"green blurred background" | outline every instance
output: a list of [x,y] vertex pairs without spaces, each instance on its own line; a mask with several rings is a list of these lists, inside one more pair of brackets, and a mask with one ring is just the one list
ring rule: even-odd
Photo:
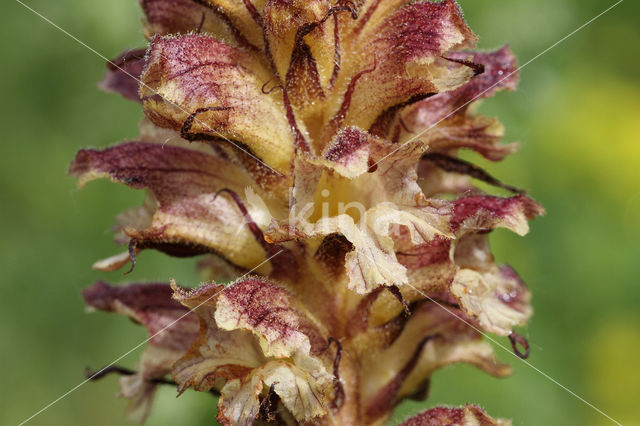
[[[491,239],[498,260],[507,261],[521,273],[534,293],[535,316],[523,333],[532,343],[531,363],[623,424],[640,424],[640,311],[640,264],[640,3],[626,1],[523,69],[519,92],[500,94],[482,105],[482,113],[500,116],[507,129],[507,141],[522,141],[522,151],[500,165],[472,158],[503,180],[526,189],[549,210],[547,216],[532,222],[532,232],[524,239],[498,230]],[[138,105],[99,91],[95,85],[104,73],[104,61],[13,0],[4,0],[0,8],[3,17],[0,90],[4,134],[0,157],[0,278],[3,284],[0,305],[0,365],[3,379],[0,424],[17,424],[82,381],[85,366],[100,367],[110,362],[146,338],[145,331],[122,318],[104,314],[86,315],[79,291],[99,278],[123,283],[122,272],[100,273],[90,270],[91,262],[117,252],[109,232],[115,214],[142,201],[142,194],[101,181],[80,192],[65,171],[76,150],[88,146],[103,147],[135,135],[141,113]],[[612,423],[531,368],[498,348],[500,358],[513,364],[516,373],[509,379],[494,379],[468,366],[454,366],[435,374],[427,403],[404,403],[393,421],[436,404],[480,403],[493,416],[513,418],[516,425],[603,425]],[[461,1],[468,23],[480,37],[480,48],[495,48],[508,41],[522,64],[614,3],[601,0],[544,0],[476,1]],[[143,46],[137,1],[28,0],[28,4],[108,58],[115,57],[123,48]],[[114,398],[116,379],[86,384],[29,422],[35,425],[126,425],[123,415],[124,401]],[[176,402],[174,389],[162,389],[148,425],[213,424],[215,405],[210,395],[188,392]],[[166,281],[172,276],[182,283],[197,283],[193,260],[177,260],[152,252],[141,253],[136,271],[125,279],[139,281]],[[140,349],[120,362],[133,367]]]

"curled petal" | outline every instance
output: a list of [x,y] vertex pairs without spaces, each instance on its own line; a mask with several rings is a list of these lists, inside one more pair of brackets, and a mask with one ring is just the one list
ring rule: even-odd
[[471,269],[461,269],[455,276],[450,288],[452,294],[459,302],[461,307],[469,317],[476,318],[482,328],[486,331],[506,336],[510,335],[515,326],[524,325],[528,320],[533,312],[529,302],[531,297],[529,291],[524,284],[511,268],[507,267],[498,268],[495,264],[491,269],[484,271],[478,271]]
[[172,293],[168,284],[137,284],[115,287],[102,282],[98,282],[82,291],[85,302],[89,307],[105,311],[118,313],[126,316],[146,327],[151,337],[141,359],[139,368],[136,374],[120,377],[120,394],[131,401],[127,411],[132,420],[143,421],[148,414],[158,381],[170,373],[173,365],[189,348],[198,337],[198,321],[195,315],[171,298]]
[[357,227],[349,217],[343,217],[344,220],[334,220],[335,229],[347,238],[354,245],[354,250],[346,254],[345,265],[349,279],[349,285],[352,290],[360,294],[365,294],[382,285],[402,285],[408,282],[405,268],[397,262],[393,248],[388,238],[378,238],[374,231],[367,226]]
[[[399,327],[399,331],[393,333],[391,341],[371,338],[369,342],[376,342],[378,351],[365,346],[363,357],[363,371],[371,372],[363,378],[360,389],[363,400],[368,402],[365,411],[369,421],[375,420],[402,399],[418,392],[435,370],[454,363],[469,363],[478,367],[493,375],[500,377],[510,374],[511,370],[508,366],[498,362],[490,345],[482,340],[482,335],[463,322],[468,319],[462,311],[444,303],[425,302],[412,310],[413,314],[407,319],[399,315],[393,327]],[[389,323],[378,330],[371,330],[372,334],[382,333],[393,324]]]
[[[381,210],[379,205],[368,217],[373,222],[377,222],[377,226],[358,227],[348,222],[344,224],[337,223],[338,228],[353,245],[354,249],[347,254],[345,264],[349,280],[349,287],[358,293],[365,294],[382,285],[405,285],[410,282],[406,266],[398,258],[388,231],[375,232],[372,230],[381,225],[388,230],[395,226],[404,226],[420,237],[422,242],[429,241],[442,233],[433,228],[429,222],[405,212],[390,208],[385,212]],[[388,218],[379,217],[374,219],[377,214],[389,215]]]
[[460,408],[438,407],[425,411],[410,418],[404,421],[400,426],[433,426],[440,425],[463,426],[473,426],[477,425],[486,426],[511,426],[511,421],[503,419],[494,419],[487,415],[479,406],[468,404],[464,407]]
[[259,396],[263,389],[263,382],[259,376],[250,375],[248,379],[243,381],[236,379],[230,382],[226,385],[221,393],[221,397],[218,404],[218,412],[216,420],[223,425],[251,426],[259,415],[260,403]]
[[265,259],[265,252],[245,224],[242,214],[233,201],[223,197],[215,197],[216,190],[230,188],[240,192],[252,182],[251,178],[223,157],[173,146],[135,142],[130,142],[103,150],[80,150],[70,168],[70,174],[78,177],[81,187],[87,182],[103,176],[137,189],[147,188],[154,194],[157,205],[149,227],[144,228],[126,227],[125,231],[128,237],[137,240],[136,248],[154,247],[166,252],[180,256],[210,252],[219,253],[234,264],[248,268],[253,268]]
[[[496,51],[488,52],[454,52],[447,56],[453,59],[463,60],[465,59],[470,60],[474,63],[481,64],[484,68],[483,72],[477,75],[461,88],[443,95],[447,95],[451,98],[449,108],[456,108],[474,100],[492,97],[497,91],[504,90],[515,90],[518,82],[518,72],[517,63],[515,57],[508,46],[504,46]],[[423,103],[435,102],[435,98]],[[443,110],[434,117],[442,116]]]
[[232,380],[245,377],[254,369],[265,363],[265,358],[252,335],[246,331],[240,330],[229,331],[220,329],[213,318],[215,314],[217,298],[224,288],[223,286],[207,285],[193,291],[184,290],[172,283],[174,290],[173,298],[196,313],[200,319],[200,330],[198,339],[184,356],[175,363],[172,373],[181,393],[189,387],[199,391],[208,391],[213,388],[221,387],[219,380]]
[[438,94],[428,99],[420,101],[403,111],[403,118],[409,127],[417,131],[430,126],[453,115],[465,116],[470,103],[476,100],[490,97],[500,90],[515,90],[518,79],[516,60],[509,48],[505,46],[501,49],[491,52],[454,52],[447,55],[448,58],[460,60],[468,59],[475,63],[483,65],[484,71],[474,77],[467,83],[455,90]]
[[364,44],[359,48],[368,55],[369,60],[358,59],[363,70],[376,60],[377,64],[374,71],[361,77],[351,98],[351,106],[344,120],[345,125],[354,125],[364,128],[369,128],[379,116],[387,110],[396,110],[398,106],[413,102],[430,94],[453,89],[466,82],[473,74],[473,70],[463,65],[445,61],[439,57],[446,52],[472,46],[475,42],[476,38],[463,21],[460,10],[454,0],[446,0],[442,2],[421,2],[405,6],[395,11],[369,32],[360,36],[359,42]]
[[323,351],[327,344],[322,332],[301,306],[297,306],[295,299],[284,289],[263,279],[244,279],[231,285],[219,296],[215,318],[219,327],[229,330],[242,329],[249,330],[258,336],[262,349],[266,356],[283,357],[295,356],[299,352],[305,355],[312,354],[317,354]]
[[271,168],[240,145],[193,143],[181,137],[181,132],[173,129],[159,127],[145,116],[138,124],[140,134],[139,141],[160,144],[165,147],[174,146],[204,153],[210,155],[214,154],[243,169],[253,177],[254,184],[258,186],[257,192],[261,194],[261,188],[271,196],[267,199],[278,199],[284,209],[287,205],[289,187],[292,181],[291,176],[281,174]]
[[263,391],[265,385],[271,387],[291,414],[299,421],[308,421],[327,414],[328,388],[326,380],[321,381],[313,377],[303,370],[288,362],[281,360],[274,360],[255,370],[246,378],[242,380],[237,379],[228,383],[223,389],[219,404],[217,421],[225,425],[251,425],[258,415],[260,407],[260,395]]
[[100,88],[108,92],[118,93],[130,100],[140,102],[139,92],[140,79],[145,63],[145,49],[137,49],[123,52],[119,57],[107,63],[107,72],[103,79],[99,84]]
[[[454,150],[460,148],[466,148],[474,150],[489,160],[498,161],[520,149],[518,143],[501,144],[504,134],[504,127],[497,119],[480,116],[471,116],[461,120],[456,120],[452,123],[448,122],[443,122],[419,137],[423,140],[427,140],[433,150],[441,151]],[[411,138],[418,132],[414,130],[411,134],[402,135],[400,139]]]
[[237,43],[242,46],[246,46],[248,42],[240,32],[233,25],[229,19],[217,9],[209,5],[206,1],[192,0],[142,0],[140,4],[144,13],[143,32],[148,39],[152,39],[155,35],[184,34],[191,32],[207,33],[223,40]]
[[501,145],[504,129],[498,120],[473,114],[471,105],[479,99],[490,97],[499,90],[514,90],[517,83],[517,64],[511,51],[506,46],[496,51],[487,53],[467,52],[455,52],[447,55],[450,60],[463,60],[467,59],[484,67],[484,71],[456,90],[437,94],[405,108],[395,119],[388,122],[385,126],[378,128],[376,132],[400,143],[418,138],[429,144],[431,150],[444,151],[465,148],[473,149],[488,159],[496,161],[517,150],[518,144]]
[[472,318],[486,331],[509,336],[513,327],[525,324],[532,314],[532,308],[530,304],[531,295],[526,286],[513,269],[507,266],[500,267],[496,265],[488,244],[488,236],[484,234],[468,234],[459,239],[455,246],[454,260],[458,270],[450,286],[450,292],[465,313]]
[[258,414],[260,403],[258,398],[265,384],[273,389],[287,409],[299,420],[307,420],[323,414],[333,388],[333,377],[327,368],[331,361],[315,357],[325,352],[328,344],[312,319],[304,312],[296,310],[297,303],[287,291],[263,279],[245,278],[227,286],[207,285],[193,291],[187,291],[174,286],[175,291],[174,298],[197,313],[201,320],[200,336],[187,355],[176,363],[173,374],[182,391],[190,386],[202,391],[209,390],[222,380],[222,395],[219,405],[219,421],[226,424],[249,424]]
[[519,235],[524,235],[529,231],[528,221],[539,215],[543,215],[545,211],[538,203],[523,195],[519,195],[508,198],[489,196],[475,196],[460,198],[453,203],[454,212],[451,221],[451,229],[459,235],[469,231],[477,232],[500,227],[509,229]]
[[[83,291],[83,296],[87,305],[93,308],[109,312],[113,312],[125,315],[145,326],[152,337],[150,343],[156,346],[179,350],[190,347],[197,333],[197,318],[185,308],[171,298],[172,292],[168,284],[133,284],[125,286],[112,286],[100,281]],[[164,330],[164,328],[179,319],[175,325]]]
[[269,71],[260,60],[244,51],[204,35],[191,34],[177,37],[157,37],[152,41],[148,54],[149,60],[142,77],[146,86],[142,86],[141,93],[146,114],[156,125],[182,131],[182,137],[191,140],[227,140],[244,145],[265,163],[281,172],[289,170],[293,148],[293,138],[283,102],[262,93],[261,86],[270,78]]

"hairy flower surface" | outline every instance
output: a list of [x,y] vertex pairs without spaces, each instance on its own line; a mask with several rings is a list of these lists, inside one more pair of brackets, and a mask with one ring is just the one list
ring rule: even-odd
[[[426,397],[432,372],[453,363],[470,363],[499,378],[511,373],[482,338],[484,332],[499,334],[528,350],[528,343],[512,331],[531,317],[530,292],[512,268],[496,264],[489,249],[488,232],[502,227],[524,236],[529,220],[545,212],[536,202],[457,156],[460,149],[469,149],[494,162],[517,150],[516,144],[502,145],[503,128],[497,120],[475,114],[473,102],[503,89],[514,90],[517,80],[515,59],[507,47],[491,52],[473,52],[477,37],[467,28],[456,1],[190,0],[143,0],[144,33],[150,42],[147,50],[128,51],[112,62],[100,87],[141,103],[145,113],[138,138],[103,150],[81,149],[69,169],[82,185],[101,176],[147,193],[144,204],[118,215],[115,239],[129,250],[95,263],[97,270],[115,270],[135,261],[137,252],[152,248],[176,256],[204,255],[200,267],[211,281],[193,290],[172,284],[136,284],[115,287],[99,282],[83,292],[88,306],[122,314],[146,326],[151,336],[138,371],[121,377],[121,394],[131,400],[130,415],[141,421],[147,416],[157,384],[176,384],[179,394],[190,388],[219,394],[217,420],[224,424],[251,424],[258,422],[355,425],[384,423],[400,400]],[[500,424],[474,405],[458,408],[435,408],[408,420],[406,424]],[[516,194],[507,198],[484,193],[473,185],[474,178]]]

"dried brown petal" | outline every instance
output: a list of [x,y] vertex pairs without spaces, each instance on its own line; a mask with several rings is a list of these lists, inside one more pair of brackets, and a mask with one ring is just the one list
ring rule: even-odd
[[225,15],[215,8],[208,5],[206,1],[192,0],[141,0],[140,4],[145,16],[143,21],[144,27],[143,32],[148,39],[152,39],[155,35],[184,34],[191,32],[208,33],[220,39],[241,44],[246,41]]
[[364,400],[368,402],[365,412],[370,422],[387,412],[401,399],[414,394],[431,375],[435,370],[453,363],[470,363],[495,376],[504,376],[510,374],[510,368],[497,360],[490,345],[482,340],[482,335],[461,320],[468,320],[462,311],[450,306],[438,305],[433,302],[426,302],[413,309],[413,313],[396,338],[379,352],[368,348],[363,356],[363,371],[370,372],[362,380],[360,391]]
[[213,151],[209,154],[173,146],[135,142],[130,142],[103,150],[80,150],[70,168],[70,174],[78,177],[80,186],[96,178],[105,177],[137,189],[147,188],[154,194],[157,204],[150,226],[142,229],[131,227],[124,228],[128,237],[137,240],[137,248],[153,247],[178,255],[184,255],[214,252],[222,255],[232,263],[249,269],[259,265],[266,257],[262,248],[245,224],[243,216],[233,201],[223,197],[215,197],[216,190],[230,188],[242,194],[245,186],[251,185],[252,179],[245,172]]
[[249,424],[258,414],[260,394],[264,385],[271,386],[289,411],[299,420],[307,420],[325,414],[333,381],[327,366],[328,359],[319,358],[327,348],[327,341],[308,313],[296,310],[297,302],[287,291],[263,279],[253,278],[244,278],[226,287],[208,285],[191,292],[175,287],[175,298],[198,314],[201,320],[200,337],[186,356],[177,362],[174,371],[174,376],[182,391],[191,385],[198,390],[208,390],[220,383],[222,394],[219,404],[219,421],[226,424]]
[[400,426],[437,426],[441,425],[460,426],[510,426],[512,422],[502,419],[494,419],[488,416],[479,406],[468,404],[464,407],[460,408],[438,407],[425,411],[406,420]]
[[363,128],[369,128],[384,111],[425,95],[454,89],[467,81],[474,73],[467,67],[442,60],[440,56],[446,52],[474,46],[476,38],[463,21],[461,13],[455,1],[446,0],[442,2],[425,2],[408,5],[392,12],[375,26],[365,30],[360,34],[358,43],[362,43],[358,50],[364,54],[357,59],[361,70],[369,68],[371,64],[376,63],[374,72],[363,75],[351,97],[351,106],[344,120],[345,125],[353,125]]
[[498,268],[494,265],[488,270],[460,269],[455,276],[450,288],[453,296],[457,299],[467,315],[476,319],[484,330],[506,336],[510,335],[514,327],[526,324],[533,312],[529,303],[531,295],[524,284],[511,268],[507,267]]
[[126,286],[115,287],[99,281],[82,292],[87,305],[93,308],[125,315],[146,327],[151,337],[141,359],[138,373],[120,378],[121,395],[131,401],[128,410],[128,416],[133,420],[141,422],[148,416],[157,384],[156,379],[162,379],[171,372],[173,365],[195,341],[198,335],[198,321],[196,315],[172,299],[172,289],[166,284],[133,284]]
[[[405,109],[397,120],[385,130],[387,137],[399,132],[399,143],[417,137],[428,142],[431,148],[437,150],[444,150],[460,148],[470,148],[491,160],[500,160],[517,149],[517,144],[499,145],[505,130],[497,120],[475,115],[469,111],[473,102],[491,96],[500,90],[514,90],[518,79],[516,59],[506,45],[497,51],[485,53],[471,52],[453,52],[446,57],[459,60],[467,59],[484,66],[484,71],[456,90],[442,93],[416,103]],[[402,123],[410,132],[404,129]]]
[[142,49],[124,51],[119,57],[107,63],[107,72],[103,80],[99,83],[99,87],[108,92],[118,93],[130,100],[140,102],[140,98],[138,93],[140,81],[139,80],[145,65],[145,50]]
[[260,88],[270,77],[270,72],[262,61],[244,51],[205,35],[190,34],[176,37],[155,37],[148,53],[149,58],[142,79],[146,86],[142,86],[141,91],[145,113],[156,125],[182,131],[182,136],[190,140],[229,140],[247,147],[255,155],[270,166],[281,172],[289,171],[294,145],[283,102],[272,96],[265,96]]

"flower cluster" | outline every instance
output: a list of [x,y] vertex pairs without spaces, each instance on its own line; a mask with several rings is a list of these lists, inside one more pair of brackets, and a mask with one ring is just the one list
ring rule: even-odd
[[[103,150],[81,149],[69,169],[81,184],[103,177],[146,192],[145,204],[118,215],[115,240],[128,246],[127,251],[97,262],[93,267],[106,271],[134,265],[139,251],[152,248],[174,256],[202,256],[200,267],[209,280],[195,290],[172,284],[136,284],[112,286],[100,281],[83,292],[88,306],[125,315],[147,327],[151,337],[136,372],[110,366],[93,377],[115,371],[122,373],[120,394],[131,400],[129,415],[142,421],[148,414],[156,387],[169,382],[181,393],[190,389],[218,394],[218,422],[245,425],[257,422],[358,425],[383,423],[402,399],[426,397],[432,372],[453,363],[470,363],[494,376],[508,376],[510,367],[499,362],[481,334],[486,332],[508,337],[521,357],[516,344],[529,347],[512,329],[526,323],[532,312],[527,288],[512,268],[495,264],[488,245],[488,233],[502,227],[523,236],[528,230],[528,221],[544,211],[536,202],[457,156],[460,149],[471,150],[492,161],[499,161],[518,147],[500,143],[504,130],[497,120],[475,114],[473,101],[516,86],[516,61],[507,47],[491,52],[472,51],[477,38],[466,25],[456,1],[358,0],[141,0],[148,49],[129,51],[110,63],[101,87],[140,103],[145,113],[138,138]],[[408,420],[406,424],[504,424],[487,416],[478,406],[435,408]],[[474,178],[516,194],[509,197],[490,195],[473,186]]]

